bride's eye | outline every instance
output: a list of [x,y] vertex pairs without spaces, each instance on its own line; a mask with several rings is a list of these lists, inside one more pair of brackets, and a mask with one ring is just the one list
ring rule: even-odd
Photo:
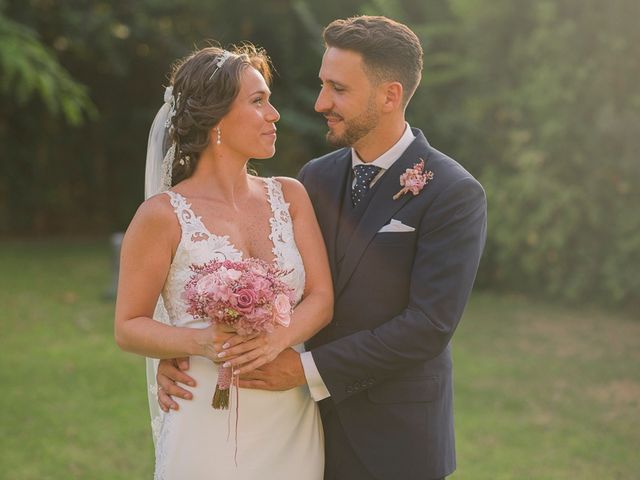
[[253,103],[258,105],[261,106],[264,102],[264,101],[262,97],[256,97],[258,98],[254,99]]

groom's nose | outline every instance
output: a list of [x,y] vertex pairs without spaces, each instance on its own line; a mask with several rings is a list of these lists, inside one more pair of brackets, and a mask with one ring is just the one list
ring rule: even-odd
[[314,107],[316,111],[320,113],[327,112],[331,110],[332,103],[330,100],[330,95],[326,92],[326,88],[322,87],[319,93]]

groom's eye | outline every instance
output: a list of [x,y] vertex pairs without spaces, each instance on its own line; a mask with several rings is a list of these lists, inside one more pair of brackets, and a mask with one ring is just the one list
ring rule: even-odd
[[326,87],[330,87],[332,89],[336,92],[344,92],[345,88],[344,87],[333,82],[329,82],[328,84],[322,83],[320,84],[320,88],[322,89]]

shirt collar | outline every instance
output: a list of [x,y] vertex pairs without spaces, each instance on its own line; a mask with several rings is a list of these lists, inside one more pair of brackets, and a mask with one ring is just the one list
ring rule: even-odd
[[[380,167],[383,171],[389,169],[393,164],[404,152],[413,141],[415,137],[408,123],[405,121],[405,129],[403,134],[395,144],[372,162],[365,163],[369,165],[374,165]],[[351,150],[352,156],[352,167],[362,164],[366,164],[357,156],[356,150],[352,148]]]

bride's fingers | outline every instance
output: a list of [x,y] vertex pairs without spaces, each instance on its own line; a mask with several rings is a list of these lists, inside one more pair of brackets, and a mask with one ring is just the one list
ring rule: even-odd
[[258,337],[258,334],[248,336],[244,336],[237,334],[218,342],[214,342],[214,348],[218,351],[222,351],[247,342],[247,341],[252,340]]
[[224,350],[218,354],[218,358],[222,358],[227,359],[232,358],[258,348],[264,344],[264,338],[257,336],[236,345],[225,349],[223,345]]
[[[253,340],[257,336],[250,336],[245,337],[241,336],[235,336],[233,341],[226,340],[218,341],[214,341],[213,346],[216,356],[227,349],[245,343],[250,340]],[[231,354],[224,353],[220,358],[233,355],[233,351]]]
[[[262,348],[255,348],[251,350],[234,358],[228,360],[222,365],[225,367],[230,367],[234,369],[234,372],[238,368],[246,364],[254,361],[260,358],[264,358],[264,352]],[[266,357],[263,362],[266,363]]]
[[223,364],[227,362],[227,361],[238,357],[240,355],[230,356],[232,357],[225,356],[221,358],[217,356],[217,354],[212,358],[210,358],[214,363],[219,364]]
[[241,367],[234,369],[233,375],[242,375],[252,371],[258,368],[263,365],[268,361],[266,357],[261,355],[249,363],[241,364]]

